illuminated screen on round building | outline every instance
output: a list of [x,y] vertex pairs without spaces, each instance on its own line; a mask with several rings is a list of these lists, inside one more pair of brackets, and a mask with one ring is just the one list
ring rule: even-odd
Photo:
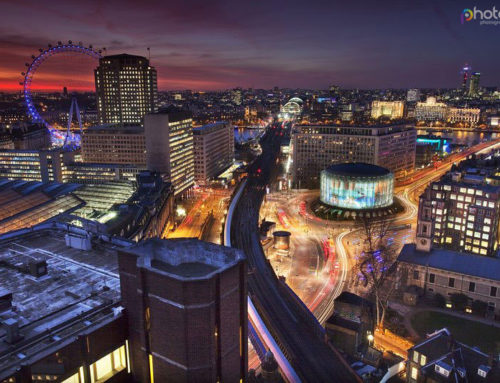
[[374,165],[362,163],[348,163],[342,164],[334,165],[322,171],[320,179],[320,201],[331,206],[347,209],[359,210],[362,209],[374,209],[386,207],[392,205],[393,201],[394,177],[390,171],[384,168]]

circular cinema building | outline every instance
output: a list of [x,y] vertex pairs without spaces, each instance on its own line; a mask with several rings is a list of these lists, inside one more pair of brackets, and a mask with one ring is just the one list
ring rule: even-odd
[[393,204],[394,175],[388,170],[375,165],[363,163],[345,163],[331,166],[321,172],[320,183],[320,201],[325,204],[334,207],[350,210],[363,210],[384,208]]

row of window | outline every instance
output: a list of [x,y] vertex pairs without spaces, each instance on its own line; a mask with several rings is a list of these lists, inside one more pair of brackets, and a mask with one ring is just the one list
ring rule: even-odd
[[[490,286],[490,296],[492,297],[496,297],[498,292],[498,288],[495,286]],[[448,277],[448,287],[455,288],[455,285],[456,279],[452,277]],[[468,291],[471,292],[475,292],[476,290],[476,283],[474,282],[469,282]],[[430,273],[429,276],[429,280],[428,280],[430,284],[434,284],[436,279],[436,275],[434,273]],[[415,280],[419,280],[420,278],[419,271],[415,270],[414,272],[413,270],[413,279]]]

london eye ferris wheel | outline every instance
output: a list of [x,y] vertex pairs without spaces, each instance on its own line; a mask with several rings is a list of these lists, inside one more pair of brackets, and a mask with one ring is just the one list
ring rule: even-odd
[[[60,54],[67,53],[86,56],[98,61],[101,56],[102,50],[93,49],[92,45],[85,47],[81,42],[77,44],[70,40],[67,44],[59,41],[54,47],[49,43],[47,48],[39,48],[39,55],[32,55],[32,62],[24,64],[27,68],[25,72],[20,73],[25,79],[19,84],[23,86],[23,95],[28,116],[33,122],[42,123],[47,127],[50,133],[53,144],[57,146],[79,146],[80,142],[80,134],[74,133],[70,131],[73,107],[73,102],[68,120],[68,127],[66,133],[56,129],[48,122],[44,119],[38,110],[33,100],[32,85],[36,72],[44,62],[51,57]],[[78,109],[77,112],[81,131],[81,124]]]

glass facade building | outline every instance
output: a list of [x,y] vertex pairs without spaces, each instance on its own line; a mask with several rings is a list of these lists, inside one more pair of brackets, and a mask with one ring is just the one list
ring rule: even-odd
[[358,163],[350,163],[346,164],[335,165],[321,172],[320,183],[320,201],[331,206],[347,209],[359,210],[362,209],[374,209],[386,207],[392,205],[393,201],[394,178],[393,174],[386,169],[374,165]]

